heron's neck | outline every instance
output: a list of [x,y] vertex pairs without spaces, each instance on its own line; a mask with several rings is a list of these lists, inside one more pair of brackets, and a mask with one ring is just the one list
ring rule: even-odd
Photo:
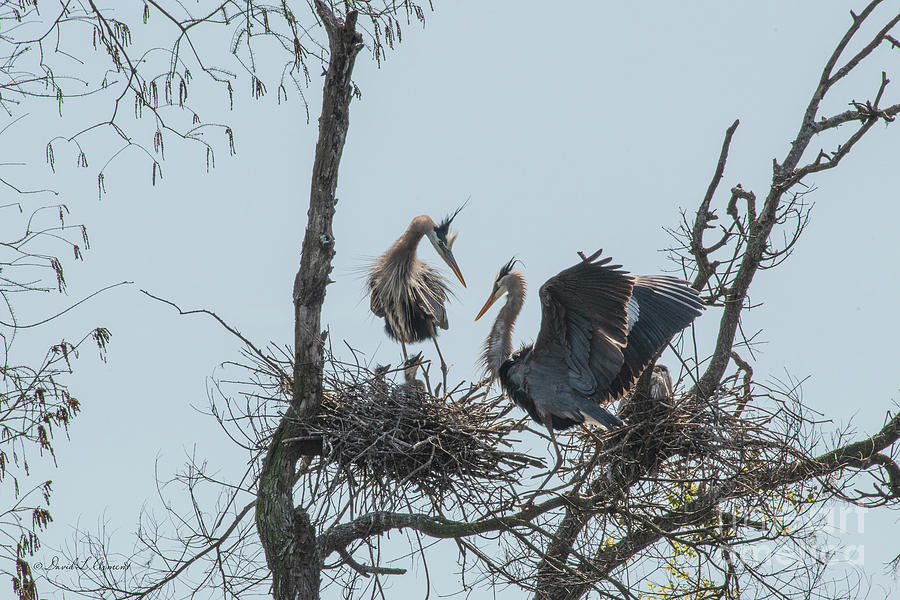
[[512,279],[508,287],[506,303],[500,310],[496,319],[486,340],[482,358],[487,372],[494,378],[498,377],[500,366],[512,355],[512,334],[515,322],[521,310],[525,295],[525,285],[524,280],[520,275]]
[[413,219],[408,228],[395,243],[394,248],[398,255],[411,259],[415,256],[418,245],[422,238],[428,230],[434,228],[433,221],[428,217],[423,215]]

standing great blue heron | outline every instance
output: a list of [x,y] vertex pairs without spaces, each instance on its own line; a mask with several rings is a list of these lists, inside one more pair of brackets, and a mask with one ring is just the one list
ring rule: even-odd
[[541,327],[535,343],[512,353],[511,335],[514,322],[521,309],[525,293],[525,282],[521,273],[513,270],[515,258],[501,268],[493,285],[492,293],[476,318],[480,318],[495,301],[507,293],[508,298],[497,318],[486,341],[482,358],[488,372],[500,381],[507,395],[536,421],[546,426],[556,447],[553,431],[566,429],[586,421],[610,430],[622,424],[621,420],[600,406],[620,398],[631,386],[649,362],[674,334],[686,327],[699,315],[704,307],[696,292],[683,281],[668,276],[632,276],[620,270],[620,265],[609,265],[610,257],[598,261],[599,251],[548,280],[540,289],[542,312]]
[[437,342],[437,328],[447,329],[449,325],[444,305],[450,291],[441,273],[416,257],[416,249],[423,236],[427,237],[439,255],[448,265],[465,288],[465,282],[451,251],[458,232],[449,232],[450,224],[462,208],[462,206],[438,224],[425,214],[414,218],[405,232],[388,251],[376,259],[369,273],[368,284],[372,311],[376,316],[385,318],[385,330],[390,337],[401,343],[404,360],[408,360],[406,344],[431,338],[434,342],[441,364],[445,390],[447,369]]

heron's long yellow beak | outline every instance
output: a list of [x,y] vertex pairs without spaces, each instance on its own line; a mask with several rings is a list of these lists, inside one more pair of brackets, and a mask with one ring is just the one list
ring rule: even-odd
[[442,257],[445,261],[459,280],[463,287],[465,288],[466,284],[464,279],[452,253],[448,248]]
[[475,321],[478,321],[490,307],[497,299],[500,295],[492,293],[478,314],[475,318]]

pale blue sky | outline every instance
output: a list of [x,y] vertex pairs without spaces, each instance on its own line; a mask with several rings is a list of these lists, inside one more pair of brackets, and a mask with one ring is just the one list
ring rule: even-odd
[[[397,362],[400,348],[383,336],[382,325],[369,314],[358,269],[366,259],[385,250],[418,213],[439,217],[472,197],[454,224],[461,234],[453,250],[468,284],[448,310],[451,327],[440,339],[454,378],[471,378],[488,322],[473,323],[500,264],[517,254],[533,291],[518,322],[516,341],[531,340],[539,326],[538,285],[575,260],[575,251],[602,248],[633,273],[650,274],[672,269],[661,250],[671,243],[663,228],[677,226],[680,208],[693,210],[706,190],[726,127],[740,117],[722,190],[738,183],[762,196],[771,178],[771,159],[784,155],[829,52],[849,23],[848,8],[817,2],[569,3],[437,2],[424,27],[407,26],[403,42],[379,70],[364,50],[354,71],[363,99],[354,102],[338,192],[337,254],[324,314],[334,341],[347,340],[378,362]],[[72,427],[72,441],[57,443],[59,469],[52,471],[54,527],[46,541],[59,544],[77,523],[89,529],[103,515],[126,543],[140,507],[155,495],[154,462],[166,476],[195,448],[226,473],[241,469],[244,459],[211,421],[190,407],[206,405],[206,381],[220,362],[236,358],[239,345],[209,318],[179,316],[138,294],[141,287],[191,308],[209,307],[257,342],[289,343],[292,333],[291,289],[303,234],[321,79],[314,70],[310,126],[297,103],[276,104],[274,94],[255,102],[239,87],[233,112],[216,115],[235,129],[237,156],[219,151],[216,169],[207,175],[199,148],[169,143],[163,181],[151,188],[147,162],[136,156],[122,160],[106,177],[107,195],[98,202],[94,169],[77,173],[66,167],[47,179],[90,232],[92,248],[83,264],[68,265],[69,300],[121,279],[136,282],[92,300],[40,335],[74,338],[97,324],[113,332],[106,365],[87,352],[80,359],[70,386],[85,408]],[[757,307],[745,314],[744,331],[763,329],[755,368],[758,379],[809,377],[802,390],[807,404],[835,423],[822,426],[827,433],[852,421],[861,435],[875,431],[898,397],[894,350],[900,327],[895,311],[900,302],[896,242],[899,128],[877,126],[838,169],[809,179],[816,187],[811,223],[791,259],[777,270],[759,273],[750,293]],[[865,568],[879,586],[894,585],[882,565],[899,552],[894,515],[868,513],[864,532],[848,539],[865,547]],[[881,50],[868,67],[836,89],[824,112],[843,112],[849,100],[871,98],[883,68],[900,79],[900,55]],[[713,309],[696,321],[702,348],[711,350],[718,314]],[[36,139],[32,129],[18,126],[5,146]],[[395,583],[395,589],[421,590],[413,572]],[[420,257],[439,265],[433,249],[424,244]],[[438,583],[438,592],[454,590],[454,576]],[[36,153],[32,168],[43,177],[47,169]],[[887,102],[898,102],[897,83],[888,88]],[[222,108],[217,97],[208,112]]]

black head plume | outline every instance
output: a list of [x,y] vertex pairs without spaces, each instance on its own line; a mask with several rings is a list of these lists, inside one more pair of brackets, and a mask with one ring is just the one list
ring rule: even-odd
[[511,272],[517,262],[524,265],[521,260],[517,259],[514,255],[510,261],[501,267],[498,273],[496,280],[498,281]]
[[459,207],[451,214],[445,217],[435,228],[435,232],[439,240],[445,243],[448,243],[448,237],[451,221],[459,214],[461,210],[467,206],[469,200]]

